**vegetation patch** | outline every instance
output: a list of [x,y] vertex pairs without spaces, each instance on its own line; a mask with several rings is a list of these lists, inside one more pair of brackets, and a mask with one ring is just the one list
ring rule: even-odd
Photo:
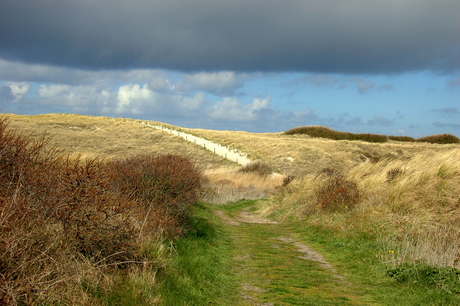
[[264,176],[271,174],[273,171],[272,169],[267,163],[260,160],[258,160],[247,164],[248,165],[242,166],[239,170],[239,172],[248,173],[255,173]]
[[162,250],[161,243],[150,243],[154,241],[172,241],[187,232],[190,214],[190,207],[196,204],[201,193],[201,175],[187,159],[174,155],[137,157],[106,162],[97,158],[84,160],[63,154],[59,150],[48,147],[49,139],[44,137],[38,139],[7,128],[9,119],[0,118],[0,304],[94,304],[111,296],[111,292],[117,288],[121,276],[132,274],[134,270],[148,274],[162,267],[162,256],[168,256]]
[[417,139],[417,142],[423,142],[441,144],[445,144],[460,143],[460,139],[457,137],[453,135],[449,134],[439,134],[437,135],[433,135],[424,137]]
[[315,194],[318,205],[322,210],[331,212],[334,211],[348,210],[354,208],[361,198],[361,193],[356,182],[350,179],[345,178],[341,173],[336,170],[330,169],[324,169],[320,176],[325,176],[319,185]]
[[324,138],[334,140],[356,140],[374,143],[384,143],[390,140],[405,142],[421,142],[441,144],[445,144],[460,143],[460,139],[454,135],[448,134],[444,134],[432,135],[416,139],[408,136],[389,136],[376,134],[366,133],[357,134],[346,132],[337,131],[323,126],[303,126],[290,129],[284,132],[283,134],[288,135],[304,134],[316,138]]
[[387,271],[387,275],[400,283],[406,283],[419,284],[423,286],[439,288],[450,294],[460,294],[460,270],[450,267],[435,267],[422,263],[403,263],[394,268],[392,268]]
[[335,140],[357,140],[369,142],[387,142],[388,140],[387,136],[383,135],[373,134],[367,133],[359,134],[355,134],[347,132],[342,132],[331,129],[326,127],[320,126],[304,126],[302,127],[298,127],[285,131],[284,134],[287,135],[303,134],[307,135],[311,137],[317,137]]

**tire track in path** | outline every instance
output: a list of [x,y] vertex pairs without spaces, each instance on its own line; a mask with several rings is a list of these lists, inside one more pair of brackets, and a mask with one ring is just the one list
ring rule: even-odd
[[337,271],[333,264],[329,262],[319,253],[307,244],[301,236],[292,232],[290,228],[282,223],[260,217],[252,211],[254,207],[251,203],[250,206],[235,208],[222,206],[214,211],[226,225],[234,246],[234,270],[237,275],[238,283],[240,289],[238,305],[260,305],[264,306],[279,305],[364,305],[355,286],[346,278]]
[[142,123],[147,126],[167,133],[173,135],[180,137],[190,142],[200,146],[220,156],[244,166],[252,162],[248,157],[247,159],[247,154],[239,151],[235,149],[231,150],[227,147],[220,145],[202,138],[198,137],[194,135],[167,128],[162,126],[148,124],[150,123]]

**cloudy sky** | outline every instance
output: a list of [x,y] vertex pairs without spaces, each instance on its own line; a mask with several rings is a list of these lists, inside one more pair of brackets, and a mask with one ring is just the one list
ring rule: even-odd
[[417,137],[448,132],[460,137],[460,15],[460,0],[448,0],[209,0],[0,0],[0,107],[3,113],[36,114],[55,112],[155,120],[185,127],[236,130],[255,132],[276,132],[303,125],[323,125],[334,129],[359,133],[366,132]]

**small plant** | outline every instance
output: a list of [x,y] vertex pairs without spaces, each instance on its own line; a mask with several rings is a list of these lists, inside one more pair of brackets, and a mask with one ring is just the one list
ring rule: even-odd
[[316,193],[317,202],[323,211],[339,211],[351,209],[361,200],[361,193],[358,188],[357,183],[348,179],[339,172],[332,169],[324,169],[321,175],[326,175],[327,176],[317,190]]
[[270,174],[273,172],[271,167],[266,163],[260,160],[259,160],[252,162],[240,168],[239,171],[240,172],[246,173],[251,172],[256,173],[262,176],[265,176]]
[[287,175],[289,176],[284,177],[282,185],[284,187],[290,184],[296,177],[291,175]]
[[404,170],[398,167],[394,168],[393,168],[387,171],[387,182],[389,183],[396,179],[397,178],[404,174]]
[[427,265],[423,263],[403,263],[394,268],[387,270],[387,275],[399,282],[404,283],[415,283],[424,285],[437,287],[451,294],[460,294],[460,270],[450,267],[435,267]]

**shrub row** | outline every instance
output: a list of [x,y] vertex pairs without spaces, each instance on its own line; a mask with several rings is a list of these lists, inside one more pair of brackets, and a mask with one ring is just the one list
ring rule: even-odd
[[341,132],[321,126],[304,126],[298,127],[285,131],[284,134],[288,135],[303,134],[313,137],[317,137],[335,140],[358,140],[368,142],[379,143],[386,142],[389,140],[409,142],[423,142],[443,144],[454,143],[460,143],[460,139],[454,135],[448,134],[441,134],[428,136],[417,139],[407,136],[389,136],[369,133],[357,134],[346,132]]
[[15,131],[7,130],[8,118],[0,118],[0,304],[28,304],[61,302],[66,299],[71,305],[76,291],[83,288],[81,281],[76,275],[81,272],[81,267],[96,267],[98,271],[118,271],[130,265],[155,261],[144,248],[145,242],[159,235],[173,239],[187,230],[188,208],[199,200],[202,178],[191,162],[184,158],[172,155],[160,156],[145,156],[106,162],[98,159],[84,160],[63,155],[58,150],[48,148],[48,140],[45,136],[36,141]]

